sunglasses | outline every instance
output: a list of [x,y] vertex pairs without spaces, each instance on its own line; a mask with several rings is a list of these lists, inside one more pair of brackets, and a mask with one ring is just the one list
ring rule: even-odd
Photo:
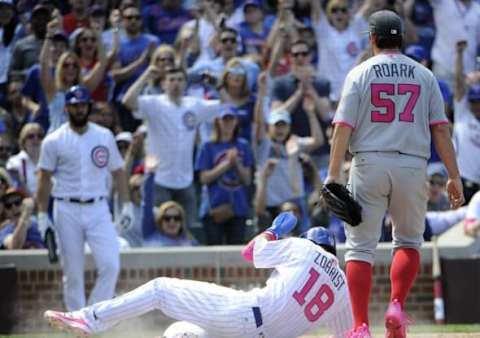
[[442,181],[434,180],[430,180],[430,185],[435,185],[441,187],[445,186],[446,183]]
[[221,42],[226,44],[228,42],[233,44],[236,43],[236,38],[225,38],[221,39]]
[[129,16],[124,16],[124,19],[129,20],[135,20],[139,21],[141,18],[141,16],[139,15],[131,15]]
[[17,200],[7,201],[4,202],[5,208],[9,209],[13,206],[19,207],[22,203],[22,199],[15,199]]
[[26,139],[31,140],[35,139],[40,140],[42,140],[44,136],[44,135],[40,133],[35,133],[37,134],[28,134],[26,137]]
[[65,63],[61,66],[64,68],[70,68],[77,69],[78,65],[75,63],[67,63],[69,62]]
[[335,14],[337,13],[341,13],[346,14],[348,10],[346,7],[334,7],[331,9],[331,13]]
[[162,217],[162,221],[163,220],[167,222],[171,221],[172,220],[177,221],[175,222],[180,222],[181,220],[181,216],[179,215],[165,215]]
[[299,52],[292,52],[292,54],[295,58],[299,56],[306,57],[310,54],[309,53],[308,51],[301,51]]
[[95,42],[98,40],[94,37],[82,37],[81,40],[83,42]]

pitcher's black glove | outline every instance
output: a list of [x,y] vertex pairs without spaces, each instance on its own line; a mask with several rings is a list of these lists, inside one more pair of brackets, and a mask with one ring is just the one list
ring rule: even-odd
[[350,192],[343,185],[332,182],[324,185],[321,192],[321,195],[329,211],[337,217],[347,223],[353,226],[356,226],[362,222],[361,212],[362,208],[358,202],[354,200]]

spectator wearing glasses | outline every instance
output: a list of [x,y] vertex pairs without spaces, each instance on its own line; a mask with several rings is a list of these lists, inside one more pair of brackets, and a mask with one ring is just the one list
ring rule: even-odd
[[19,138],[20,152],[9,159],[6,166],[7,170],[18,180],[19,185],[26,194],[28,196],[34,196],[37,189],[37,179],[36,175],[41,143],[44,136],[44,131],[40,124],[36,123],[27,123],[21,130]]
[[216,100],[206,100],[184,95],[186,84],[186,75],[184,70],[180,68],[172,68],[167,70],[164,82],[165,95],[140,95],[141,91],[150,78],[158,75],[158,68],[152,64],[129,89],[123,99],[123,104],[132,111],[136,112],[135,116],[146,121],[147,128],[147,154],[159,160],[155,173],[155,204],[158,205],[166,201],[173,200],[179,203],[186,210],[188,227],[192,225],[192,219],[196,213],[195,194],[193,184],[193,155],[196,131],[199,124],[203,122],[214,118],[220,107],[220,102]]
[[159,43],[158,38],[150,34],[142,33],[142,18],[139,10],[134,4],[129,4],[122,8],[122,20],[126,35],[126,39],[120,43],[117,61],[114,65],[111,72],[112,77],[116,85],[114,95],[114,100],[117,104],[117,108],[122,129],[132,132],[138,127],[139,123],[133,117],[131,111],[121,104],[120,104],[126,92],[145,70],[148,66],[148,62],[153,52]]
[[132,133],[128,132],[119,132],[115,137],[115,141],[116,139],[117,146],[122,157],[124,160],[128,149],[133,139]]
[[112,106],[109,102],[93,102],[92,110],[89,115],[89,121],[93,122],[110,130],[112,133],[116,134],[120,131],[120,127],[118,124],[118,118]]
[[[271,96],[273,109],[279,108],[291,113],[291,122],[290,127],[293,134],[304,137],[313,135],[310,129],[311,126],[308,115],[304,107],[305,101],[312,99],[314,103],[315,114],[321,126],[322,137],[326,140],[326,131],[330,122],[329,112],[331,108],[328,97],[330,93],[330,86],[329,81],[322,77],[316,76],[311,61],[312,54],[307,43],[301,39],[291,44],[290,51],[292,58],[291,72],[284,76],[273,79]],[[320,149],[310,149],[313,151],[312,158],[319,169],[326,167],[329,156],[329,146],[327,142],[323,142]]]
[[90,91],[94,90],[102,80],[106,65],[106,61],[104,53],[100,53],[100,57],[94,69],[84,76],[81,73],[81,66],[79,58],[76,53],[69,51],[63,53],[59,59],[53,76],[50,70],[50,62],[52,49],[51,46],[53,37],[59,29],[59,17],[55,17],[48,23],[47,34],[40,56],[40,81],[48,103],[49,117],[49,123],[48,134],[59,128],[62,124],[68,120],[64,111],[65,103],[65,92],[74,85],[83,84]]
[[178,203],[174,201],[168,201],[161,203],[159,207],[155,211],[153,202],[154,188],[154,173],[149,173],[145,184],[142,226],[143,236],[143,247],[150,247],[179,246],[190,246],[198,244],[189,231],[187,225],[187,219],[185,209]]
[[6,224],[0,231],[0,248],[9,250],[20,249],[35,249],[44,248],[43,241],[37,225],[32,219],[32,215],[34,210],[34,200],[31,198],[25,198],[24,194],[19,190],[15,188],[11,188],[2,196],[2,202],[4,206],[7,219]]

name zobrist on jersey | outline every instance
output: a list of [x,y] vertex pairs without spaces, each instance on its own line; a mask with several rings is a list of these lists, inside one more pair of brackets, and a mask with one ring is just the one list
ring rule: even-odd
[[341,290],[341,289],[345,284],[345,280],[343,275],[338,267],[337,261],[333,258],[326,255],[319,251],[316,256],[314,260],[314,264],[318,266],[328,275],[331,280],[333,285],[337,290]]
[[377,78],[392,77],[400,77],[404,78],[415,79],[415,72],[416,66],[404,64],[404,63],[382,63],[378,64],[371,65],[374,71]]

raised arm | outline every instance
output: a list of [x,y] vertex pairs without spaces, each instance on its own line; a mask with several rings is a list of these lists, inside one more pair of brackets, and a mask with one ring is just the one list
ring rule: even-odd
[[160,75],[160,70],[154,65],[150,65],[138,79],[132,84],[123,97],[122,102],[126,107],[132,111],[137,111],[138,107],[138,102],[137,104],[138,97],[145,86],[147,84],[150,77],[156,77]]
[[455,84],[454,95],[455,101],[461,101],[466,93],[466,85],[464,71],[463,59],[464,51],[467,46],[467,41],[458,41],[456,44],[456,48],[455,71]]
[[316,114],[317,107],[315,103],[315,99],[310,96],[305,96],[303,100],[303,108],[307,115],[310,128],[311,136],[308,140],[308,143],[304,144],[307,151],[312,151],[316,149],[325,143],[325,139],[321,129],[321,127]]
[[107,68],[107,58],[104,46],[99,33],[94,30],[96,36],[97,44],[97,61],[94,67],[88,73],[83,75],[82,83],[90,90],[88,91],[93,92],[104,79]]
[[264,99],[267,94],[266,83],[267,80],[265,72],[261,72],[257,80],[258,93],[254,109],[255,136],[255,146],[262,140],[265,138],[266,131],[264,117]]
[[52,43],[52,39],[59,25],[58,19],[54,19],[49,22],[47,26],[47,30],[46,37],[43,44],[40,54],[40,82],[43,90],[49,103],[52,100],[56,90],[55,83],[50,70],[51,60],[52,56],[51,53]]
[[254,200],[255,210],[256,215],[260,215],[265,214],[266,210],[266,200],[267,186],[268,180],[278,162],[278,159],[269,158],[265,163],[263,167],[258,167],[257,187]]
[[126,66],[122,67],[117,63],[114,67],[111,72],[112,79],[117,83],[120,83],[131,78],[140,67],[148,61],[156,46],[156,44],[152,41],[142,54],[137,59]]

